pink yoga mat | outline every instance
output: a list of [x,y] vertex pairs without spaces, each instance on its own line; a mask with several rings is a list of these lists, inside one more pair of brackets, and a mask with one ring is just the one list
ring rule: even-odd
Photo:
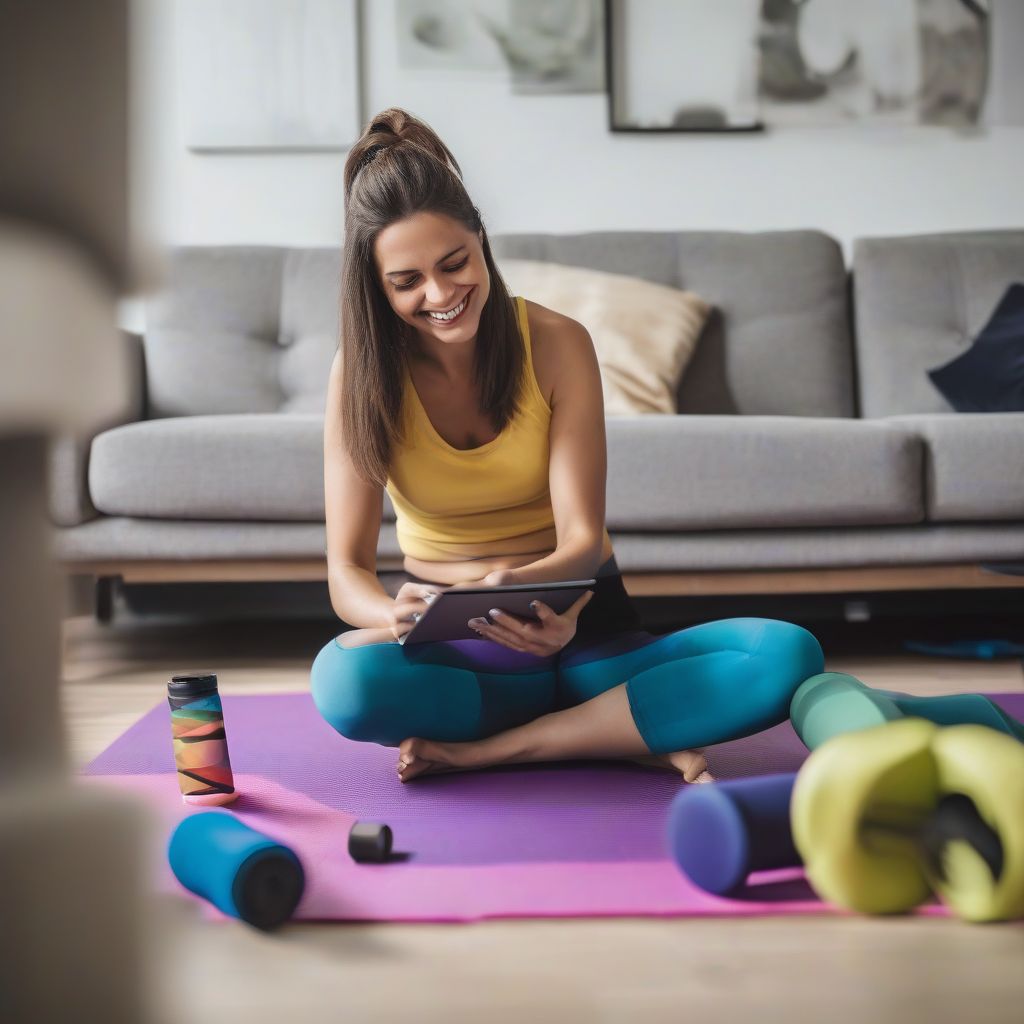
[[[688,916],[835,912],[817,900],[798,869],[754,875],[740,899],[716,898],[692,886],[667,856],[664,828],[668,805],[684,783],[678,775],[629,763],[585,761],[517,766],[425,777],[403,785],[395,773],[396,750],[343,739],[320,718],[307,694],[222,697],[238,800],[229,807],[243,822],[291,847],[303,861],[308,883],[295,917],[308,920],[467,921],[493,917]],[[166,837],[183,816],[197,811],[181,803],[176,779],[167,706],[162,702],[139,720],[83,771],[91,782],[135,793],[154,811]],[[710,770],[720,779],[796,770],[807,753],[787,723],[757,735],[707,749]],[[398,859],[383,865],[356,865],[347,854],[347,831],[355,820],[387,822],[393,829]],[[163,848],[154,869],[159,887],[184,893],[170,873]],[[1024,717],[1024,695],[993,695],[1010,714]],[[918,912],[945,913],[931,904]]]

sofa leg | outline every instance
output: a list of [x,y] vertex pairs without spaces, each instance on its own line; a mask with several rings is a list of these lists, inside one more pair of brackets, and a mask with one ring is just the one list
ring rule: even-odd
[[100,576],[96,578],[95,601],[95,617],[98,622],[107,625],[112,623],[114,615],[114,600],[118,578],[113,576]]

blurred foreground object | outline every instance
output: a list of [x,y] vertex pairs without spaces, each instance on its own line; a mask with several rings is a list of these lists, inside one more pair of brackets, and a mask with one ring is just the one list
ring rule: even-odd
[[54,0],[37,4],[0,0],[0,376],[0,762],[0,870],[4,879],[0,908],[6,945],[0,952],[0,1019],[7,1021],[95,1020],[135,1022],[149,1020],[141,979],[145,952],[140,810],[121,799],[69,784],[59,705],[61,592],[52,558],[47,495],[47,456],[54,436],[91,430],[122,407],[128,387],[115,311],[118,297],[132,285],[127,192],[128,135],[127,130],[129,0]]
[[1014,738],[979,724],[955,725],[944,728],[920,718],[909,718],[832,737],[812,753],[798,774],[791,799],[792,835],[811,884],[822,898],[841,907],[871,915],[908,912],[934,894],[957,915],[972,922],[1004,921],[1024,917],[1024,746]]

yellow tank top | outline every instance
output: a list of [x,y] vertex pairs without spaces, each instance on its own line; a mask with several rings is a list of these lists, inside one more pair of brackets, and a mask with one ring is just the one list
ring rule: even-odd
[[403,554],[429,562],[555,550],[556,536],[548,482],[549,430],[551,411],[535,378],[525,300],[514,298],[525,351],[525,379],[518,410],[500,434],[482,446],[466,450],[455,449],[440,436],[429,419],[406,369],[403,403],[403,441],[393,450],[386,488],[395,509],[398,541]]

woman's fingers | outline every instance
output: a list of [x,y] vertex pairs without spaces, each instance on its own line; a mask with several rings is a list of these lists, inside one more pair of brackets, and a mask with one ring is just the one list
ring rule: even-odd
[[491,634],[499,635],[513,639],[519,643],[526,642],[526,638],[511,617],[504,613],[496,613],[492,611],[490,615],[491,622],[484,618],[475,618],[469,621],[470,627],[479,631],[484,630]]
[[507,613],[499,613],[496,617],[492,611],[493,622],[489,622],[485,619],[475,619],[470,621],[471,627],[481,635],[514,649],[530,653],[536,653],[534,639],[516,629],[514,625],[507,624],[512,617]]
[[479,635],[516,651],[527,653],[532,653],[517,635],[494,625],[474,627]]
[[396,622],[406,622],[411,623],[415,621],[414,616],[418,617],[424,613],[429,606],[428,603],[422,600],[408,600],[396,601],[393,608],[394,616]]
[[441,585],[406,582],[400,587],[395,596],[396,602],[415,601],[423,601],[428,603],[447,588]]
[[593,596],[593,591],[586,591],[560,616],[544,603],[537,600],[531,602],[531,607],[542,624],[548,624],[560,618],[566,618],[573,622],[577,620],[580,613]]
[[501,609],[491,609],[489,613],[490,622],[483,618],[471,619],[468,624],[480,635],[518,651],[544,656],[563,647],[574,631],[579,614],[594,596],[594,592],[589,590],[582,594],[563,614],[557,614],[549,606],[538,600],[531,602],[531,609],[536,616],[536,620],[526,619]]
[[535,600],[530,603],[530,607],[542,624],[545,624],[557,617],[556,613],[548,606],[539,600]]
[[534,623],[525,623],[509,613],[492,610],[491,615],[495,622],[489,622],[485,619],[470,620],[470,624],[480,635],[516,650],[542,657],[550,655],[559,649],[561,645],[553,634]]

